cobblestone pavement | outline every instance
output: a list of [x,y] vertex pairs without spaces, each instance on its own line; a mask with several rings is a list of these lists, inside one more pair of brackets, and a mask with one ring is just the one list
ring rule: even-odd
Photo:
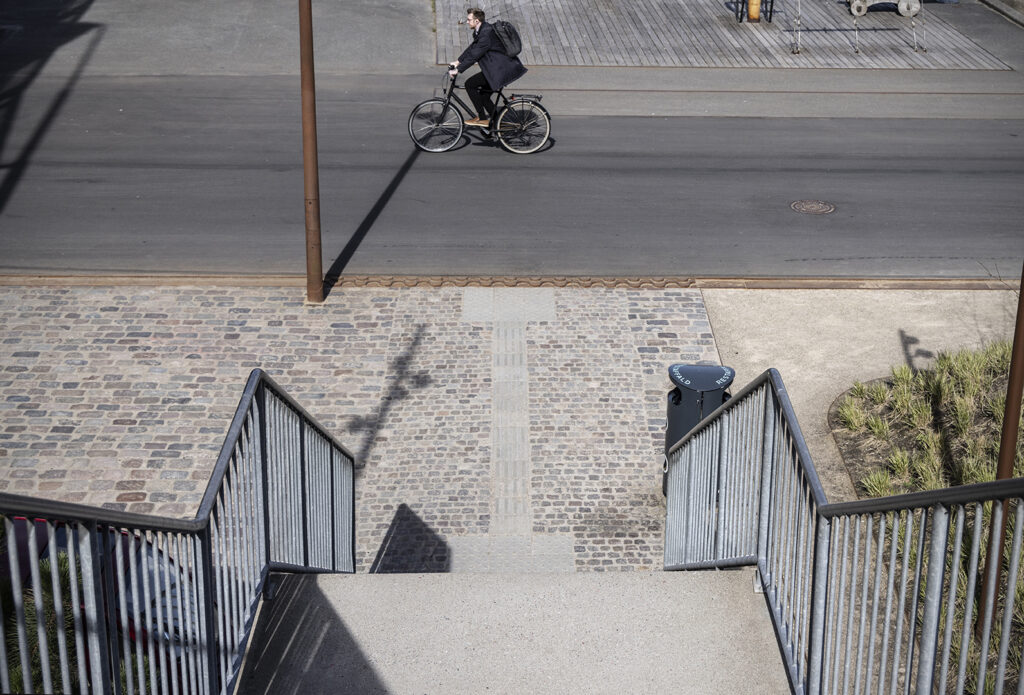
[[[357,478],[358,567],[368,571],[389,528],[412,521],[452,555],[448,569],[501,568],[485,555],[517,548],[540,569],[653,569],[660,568],[664,506],[659,487],[668,363],[716,361],[717,353],[700,292],[692,289],[350,288],[336,290],[324,306],[305,306],[301,288],[91,287],[0,287],[0,491],[168,516],[189,517],[195,513],[250,369],[261,366],[365,463]],[[526,305],[519,318],[521,365],[504,372],[498,330],[508,326],[504,306]],[[519,398],[526,449],[520,452],[514,430],[500,430],[496,398]],[[519,494],[519,506],[501,515],[506,496]],[[500,385],[511,378],[522,382],[512,396]],[[530,314],[537,302],[547,303],[547,312]]]

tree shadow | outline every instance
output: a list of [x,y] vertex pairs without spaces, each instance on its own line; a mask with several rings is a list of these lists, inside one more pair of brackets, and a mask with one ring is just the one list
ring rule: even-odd
[[427,328],[426,324],[419,324],[412,341],[405,351],[389,365],[388,374],[390,384],[375,414],[363,417],[356,417],[348,424],[349,433],[366,432],[364,440],[356,458],[359,469],[365,466],[377,436],[382,429],[390,412],[397,402],[409,397],[411,389],[420,389],[431,385],[433,381],[429,374],[424,371],[413,373],[411,367],[414,358],[426,334]]
[[[0,168],[4,171],[0,184],[0,214],[4,210],[36,151],[75,87],[103,37],[105,25],[80,22],[94,0],[14,0],[0,4]],[[93,35],[71,74],[45,111],[19,151],[11,157],[7,155],[8,144],[22,100],[29,88],[58,49],[89,32]]]
[[445,540],[441,537],[403,502],[398,507],[369,572],[374,573],[448,573],[451,567],[451,551]]
[[316,575],[292,574],[273,574],[268,579],[268,586],[274,587],[273,597],[265,600],[256,625],[243,669],[239,677],[237,692],[255,695],[288,695],[347,692],[385,695],[388,691],[330,601],[319,588]]
[[332,263],[325,276],[323,284],[323,291],[325,298],[328,296],[380,215],[386,207],[420,154],[420,150],[415,147],[358,227],[342,250]]
[[899,330],[900,341],[906,363],[915,373],[924,367],[917,364],[917,360],[930,360],[934,358],[936,354],[931,351],[916,347],[921,343],[919,339],[906,333],[903,329]]

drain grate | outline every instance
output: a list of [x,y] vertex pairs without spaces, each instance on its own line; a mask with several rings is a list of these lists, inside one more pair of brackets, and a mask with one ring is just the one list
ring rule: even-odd
[[832,213],[836,209],[834,205],[826,201],[816,200],[799,200],[792,203],[791,207],[794,211],[805,214],[811,214],[820,215]]

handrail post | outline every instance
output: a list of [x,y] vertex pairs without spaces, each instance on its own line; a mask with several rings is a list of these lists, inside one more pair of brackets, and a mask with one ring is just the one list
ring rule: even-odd
[[[88,567],[88,583],[83,581],[84,605],[86,617],[86,630],[89,658],[99,666],[92,674],[92,687],[95,692],[110,693],[112,683],[109,656],[110,644],[107,636],[105,611],[101,598],[103,594],[103,569],[102,564],[105,560],[99,541],[99,522],[91,521],[80,525],[80,530],[85,527],[87,536],[84,543],[79,544],[83,568]],[[102,654],[103,650],[107,650],[108,654]],[[83,580],[87,573],[83,571]]]
[[726,476],[726,468],[731,464],[731,457],[727,447],[729,439],[730,420],[729,413],[726,412],[719,416],[721,423],[719,431],[719,438],[717,460],[717,478],[715,492],[715,499],[717,510],[717,518],[715,527],[714,560],[723,559],[725,538],[724,528],[727,518],[725,501],[724,488]]
[[831,554],[831,519],[818,515],[817,520],[817,532],[814,550],[814,569],[811,602],[811,613],[808,660],[807,689],[808,695],[817,695],[820,691],[822,679],[822,666],[824,654],[825,630],[825,618],[827,607],[829,561]]
[[[111,544],[111,540],[115,544],[121,542],[117,535],[117,529],[104,528],[101,535],[97,524],[96,543],[99,547],[98,557],[102,559],[99,566],[103,596],[104,613],[107,622],[105,640],[107,655],[103,665],[109,669],[108,680],[112,685],[114,694],[118,695],[122,692],[120,678],[109,678],[109,674],[120,673],[121,656],[116,643],[117,637],[117,603],[115,597],[116,572],[121,572],[122,568],[116,565],[115,547]],[[143,534],[141,542],[147,542]]]
[[308,454],[306,444],[306,420],[300,413],[299,418],[300,477],[300,493],[303,536],[302,540],[303,562],[305,566],[309,566],[309,540],[313,531],[308,510],[307,479],[307,462]]
[[261,499],[264,527],[265,566],[269,566],[272,561],[271,556],[271,528],[269,474],[268,434],[267,429],[268,422],[267,411],[266,384],[261,381],[255,393],[255,400],[258,410],[261,477],[262,492]]
[[769,524],[769,514],[770,492],[774,463],[775,433],[776,426],[775,419],[774,392],[770,384],[765,384],[765,396],[761,475],[759,501],[757,555],[757,562],[759,570],[762,574],[762,581],[767,568],[767,551]]
[[208,673],[209,681],[209,693],[219,693],[220,669],[217,651],[219,647],[216,629],[215,608],[216,578],[213,559],[212,536],[211,525],[208,520],[206,527],[197,535],[200,547],[202,566],[202,579],[204,590],[203,598],[206,628]]
[[330,533],[329,531],[331,550],[331,566],[332,570],[337,571],[337,537],[338,533],[337,524],[335,474],[335,469],[337,465],[337,451],[331,445],[329,458],[330,488],[329,506],[330,510]]
[[942,592],[948,537],[948,512],[944,505],[936,504],[932,511],[931,535],[928,559],[929,564],[924,602],[916,692],[921,693],[931,693],[933,683],[935,654],[939,629]]

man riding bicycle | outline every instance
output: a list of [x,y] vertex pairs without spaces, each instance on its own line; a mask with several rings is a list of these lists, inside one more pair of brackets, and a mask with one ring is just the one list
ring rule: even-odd
[[522,76],[528,71],[517,57],[510,57],[505,54],[502,44],[491,25],[485,21],[485,12],[477,8],[472,8],[467,11],[466,23],[473,32],[474,41],[456,60],[450,63],[452,77],[478,63],[481,71],[466,80],[465,86],[469,96],[479,117],[463,121],[469,126],[488,127],[495,106],[491,95]]

